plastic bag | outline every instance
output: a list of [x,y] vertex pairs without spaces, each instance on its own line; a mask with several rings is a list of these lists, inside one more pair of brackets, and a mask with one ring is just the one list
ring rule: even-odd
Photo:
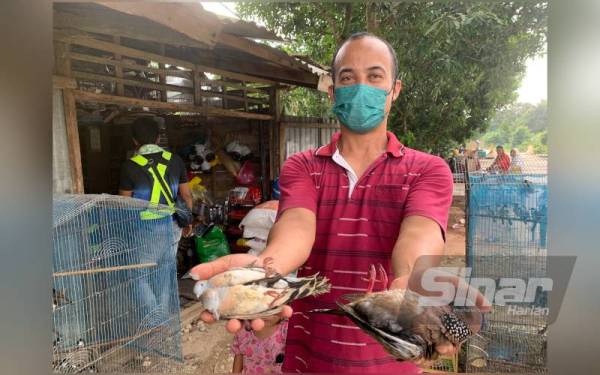
[[255,164],[249,161],[245,161],[241,167],[236,177],[237,182],[242,185],[251,185],[255,183],[256,179],[256,169]]
[[222,230],[216,226],[211,227],[203,235],[195,236],[196,252],[200,263],[208,262],[216,259],[222,256],[230,254],[230,249],[226,238]]

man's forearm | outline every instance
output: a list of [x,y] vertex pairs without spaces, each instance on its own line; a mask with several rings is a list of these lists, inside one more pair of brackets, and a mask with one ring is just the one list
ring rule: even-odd
[[300,208],[295,208],[285,211],[279,220],[275,223],[270,232],[267,246],[265,250],[260,254],[259,259],[263,260],[269,257],[273,259],[273,265],[278,272],[285,275],[295,270],[303,264],[308,258],[315,240],[316,224],[315,214],[308,210]]
[[[407,288],[410,277],[429,267],[436,266],[444,252],[444,244],[439,225],[431,219],[419,216],[410,216],[403,221],[400,233],[392,253],[392,268],[394,279],[391,288]],[[418,262],[419,258],[426,255],[431,256]],[[414,268],[418,266],[419,270]]]

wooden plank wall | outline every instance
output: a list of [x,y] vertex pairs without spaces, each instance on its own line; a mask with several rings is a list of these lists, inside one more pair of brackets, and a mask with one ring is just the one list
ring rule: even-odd
[[337,120],[306,117],[295,117],[287,116],[282,118],[279,124],[279,162],[281,167],[286,159],[293,154],[318,147],[329,143],[332,135],[339,130],[340,125]]
[[[80,137],[78,123],[78,106],[97,108],[105,105],[104,122],[107,126],[116,117],[130,109],[143,107],[163,113],[182,113],[202,115],[206,118],[226,118],[231,124],[236,118],[246,125],[249,120],[266,121],[273,127],[277,122],[273,121],[278,103],[272,96],[278,92],[275,86],[277,82],[197,64],[165,55],[166,44],[139,41],[123,37],[103,35],[88,35],[77,32],[66,32],[55,30],[55,53],[56,59],[54,83],[56,89],[61,88],[63,97],[63,110],[66,127],[72,183],[71,193],[84,193],[84,185],[81,149]],[[263,140],[271,153],[274,142],[273,131],[268,130],[268,136]],[[114,178],[116,161],[111,161],[107,167]],[[267,169],[269,180],[275,174],[274,168],[269,165]],[[243,129],[249,135],[253,135],[256,129]],[[274,157],[269,154],[268,163]],[[259,156],[259,147],[255,151]],[[89,153],[89,146],[84,152]],[[99,157],[92,154],[92,159]]]

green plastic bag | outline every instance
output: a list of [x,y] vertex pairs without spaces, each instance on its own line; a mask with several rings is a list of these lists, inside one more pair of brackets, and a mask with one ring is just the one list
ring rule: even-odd
[[230,249],[226,238],[222,230],[219,227],[215,226],[202,236],[195,236],[196,251],[199,262],[202,263],[208,262],[216,259],[222,256],[230,254]]

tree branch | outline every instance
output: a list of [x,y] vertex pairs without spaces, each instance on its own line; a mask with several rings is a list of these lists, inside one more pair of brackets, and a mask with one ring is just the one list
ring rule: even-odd
[[352,14],[353,10],[352,3],[347,3],[345,4],[345,8],[344,23],[342,33],[340,36],[340,40],[337,44],[341,43],[341,41],[349,36],[350,27],[352,19]]

